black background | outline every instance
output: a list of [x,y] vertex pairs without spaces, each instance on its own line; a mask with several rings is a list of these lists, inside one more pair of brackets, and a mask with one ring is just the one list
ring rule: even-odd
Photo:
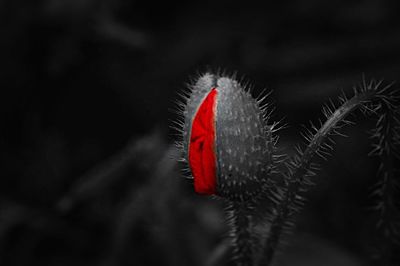
[[[388,82],[398,79],[400,67],[400,30],[398,18],[399,1],[368,0],[364,1],[275,1],[262,3],[222,1],[174,3],[169,1],[75,0],[54,0],[28,1],[6,0],[0,2],[0,114],[0,265],[204,265],[220,242],[225,231],[220,204],[194,194],[191,186],[167,160],[174,151],[168,148],[174,139],[174,131],[167,128],[176,117],[170,110],[178,92],[200,73],[222,70],[236,72],[254,87],[254,96],[264,89],[273,90],[270,100],[276,107],[274,119],[283,119],[290,126],[280,132],[279,147],[289,154],[293,153],[293,145],[302,141],[300,134],[301,125],[322,118],[320,108],[331,98],[336,99],[342,89],[351,96],[352,86],[361,82],[362,77],[384,79]],[[376,178],[377,161],[367,156],[370,146],[366,132],[374,123],[357,115],[357,124],[344,130],[349,138],[338,138],[335,150],[316,178],[317,185],[309,194],[307,205],[297,220],[297,229],[287,240],[287,245],[278,261],[278,265],[366,265],[379,244],[374,232],[376,217],[371,208],[375,201],[369,195]]]

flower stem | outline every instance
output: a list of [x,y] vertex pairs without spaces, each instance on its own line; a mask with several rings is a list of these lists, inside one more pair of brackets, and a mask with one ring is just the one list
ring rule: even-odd
[[324,143],[331,134],[337,133],[336,130],[346,123],[345,118],[356,109],[371,101],[378,92],[376,88],[372,89],[366,89],[356,93],[354,97],[344,102],[340,107],[330,114],[326,121],[314,135],[309,138],[309,143],[304,152],[299,151],[298,155],[294,156],[288,164],[288,173],[286,173],[286,188],[283,198],[277,207],[277,213],[272,221],[270,230],[264,246],[266,250],[261,261],[261,265],[270,265],[278,246],[280,238],[287,224],[288,220],[292,217],[294,213],[298,212],[301,199],[301,193],[305,192],[308,182],[307,177],[312,176],[313,174],[311,165],[315,155],[320,155],[321,149]]
[[254,247],[252,239],[252,212],[250,207],[249,202],[231,202],[230,211],[230,217],[227,217],[230,219],[231,231],[231,235],[233,239],[233,259],[234,263],[238,266],[254,266],[253,253]]

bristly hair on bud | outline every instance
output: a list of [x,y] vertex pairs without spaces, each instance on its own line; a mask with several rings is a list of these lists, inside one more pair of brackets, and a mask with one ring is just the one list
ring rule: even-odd
[[272,157],[274,140],[272,136],[272,127],[266,124],[269,114],[264,99],[254,99],[251,94],[237,81],[230,77],[217,74],[206,73],[198,78],[196,82],[190,86],[190,91],[183,96],[184,103],[179,104],[183,118],[180,122],[176,123],[182,135],[182,145],[183,157],[182,161],[186,162],[194,181],[194,189],[198,194],[215,195],[235,201],[245,201],[255,198],[263,189],[268,182],[268,176],[271,172],[273,167]]

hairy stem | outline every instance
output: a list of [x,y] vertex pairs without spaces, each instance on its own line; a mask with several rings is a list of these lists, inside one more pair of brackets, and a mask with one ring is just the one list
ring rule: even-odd
[[232,202],[229,211],[230,215],[229,216],[231,228],[231,235],[233,242],[233,262],[238,266],[250,266],[254,265],[253,256],[254,256],[253,252],[252,229],[252,220],[251,209],[248,202]]
[[372,101],[379,92],[377,89],[379,83],[373,88],[364,89],[355,93],[355,96],[348,100],[345,100],[341,106],[333,112],[329,112],[329,115],[325,123],[317,130],[315,134],[309,134],[306,138],[310,141],[304,152],[299,150],[299,154],[292,159],[288,165],[289,170],[285,177],[287,181],[285,194],[277,207],[277,213],[272,221],[270,230],[264,246],[266,250],[261,261],[261,265],[270,265],[272,261],[284,228],[288,220],[299,208],[301,201],[301,193],[306,191],[306,186],[309,182],[306,178],[313,175],[312,168],[312,162],[316,154],[323,157],[324,151],[323,152],[324,143],[331,134],[340,134],[336,131],[343,125],[346,124],[345,118],[356,109],[362,106],[366,108],[365,104]]
[[379,180],[378,185],[373,194],[379,196],[378,203],[376,207],[379,213],[378,229],[382,240],[379,249],[380,253],[378,257],[380,265],[389,265],[394,255],[393,245],[399,238],[399,226],[398,222],[400,218],[400,214],[395,202],[396,193],[398,189],[400,181],[396,177],[395,166],[396,156],[398,160],[399,130],[400,123],[398,118],[399,114],[398,111],[393,103],[396,97],[389,98],[382,98],[379,104],[381,114],[376,124],[376,128],[373,132],[372,137],[375,141],[374,146],[374,150],[370,153],[379,157],[381,162],[378,173]]

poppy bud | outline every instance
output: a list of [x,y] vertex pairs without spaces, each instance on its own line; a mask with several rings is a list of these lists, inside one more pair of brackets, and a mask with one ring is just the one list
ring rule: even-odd
[[256,196],[263,188],[270,164],[269,158],[268,141],[271,131],[265,124],[260,106],[250,93],[245,91],[238,82],[228,77],[221,77],[211,74],[205,74],[199,78],[193,87],[184,109],[183,141],[184,155],[194,179],[194,189],[198,194],[216,195],[233,200],[244,201]]

